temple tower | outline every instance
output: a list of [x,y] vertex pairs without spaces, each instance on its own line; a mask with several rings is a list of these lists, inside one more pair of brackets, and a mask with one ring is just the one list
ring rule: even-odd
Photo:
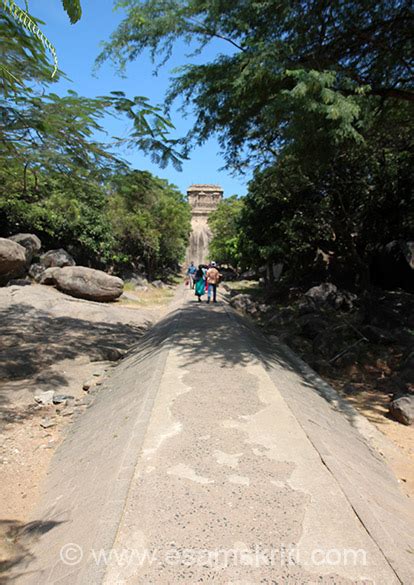
[[191,221],[192,229],[189,245],[187,252],[187,263],[194,261],[195,265],[206,263],[208,259],[208,246],[211,239],[211,232],[208,225],[208,218],[210,213],[216,209],[223,196],[223,191],[221,187],[217,185],[205,184],[196,184],[189,187],[187,191],[188,200],[192,210],[192,217]]

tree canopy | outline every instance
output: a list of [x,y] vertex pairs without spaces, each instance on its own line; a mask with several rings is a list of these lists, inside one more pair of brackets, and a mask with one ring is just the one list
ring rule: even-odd
[[216,210],[210,214],[208,222],[212,233],[212,239],[209,250],[209,256],[221,264],[226,264],[234,268],[238,268],[242,260],[241,247],[241,241],[242,235],[239,221],[242,211],[244,205],[243,200],[234,195],[221,201]]
[[[309,269],[320,250],[340,266],[339,273],[349,266],[355,282],[364,287],[368,284],[370,257],[377,247],[393,238],[407,238],[413,224],[412,172],[413,120],[413,9],[410,0],[327,2],[319,0],[292,2],[244,0],[240,1],[170,0],[129,0],[121,5],[127,9],[127,15],[104,48],[99,60],[110,58],[122,67],[148,48],[157,67],[162,66],[171,56],[178,39],[186,42],[197,55],[213,39],[223,41],[223,50],[206,63],[194,64],[190,55],[185,65],[175,71],[166,99],[169,105],[178,97],[184,100],[184,107],[196,112],[194,124],[186,139],[186,145],[201,144],[214,134],[218,136],[227,167],[237,171],[253,166],[254,174],[246,200],[231,222],[244,237],[238,237],[236,255],[252,263],[282,261],[289,263],[292,278]],[[226,242],[216,233],[211,246],[218,251]],[[226,219],[219,212],[212,221],[212,225]]]
[[[64,98],[43,92],[42,96],[25,87],[12,99],[6,96],[1,106],[4,123],[0,153],[9,182],[7,200],[20,218],[36,209],[36,221],[52,227],[42,214],[48,209],[67,209],[72,218],[86,217],[92,209],[105,210],[96,223],[96,232],[112,234],[104,246],[106,257],[131,258],[131,241],[151,270],[182,253],[188,208],[174,189],[155,178],[133,172],[95,137],[103,128],[103,115],[126,115],[133,127],[123,144],[143,149],[162,165],[170,161],[180,166],[182,144],[186,154],[193,145],[202,143],[217,134],[227,167],[237,173],[249,167],[255,171],[243,204],[235,198],[223,203],[210,220],[214,234],[212,249],[219,258],[241,266],[283,261],[291,267],[284,274],[297,279],[314,266],[318,252],[335,261],[340,275],[350,267],[354,285],[368,286],[370,257],[378,246],[392,239],[408,238],[413,227],[413,134],[414,106],[412,44],[413,12],[410,0],[321,1],[231,0],[121,0],[117,3],[128,13],[104,48],[97,62],[110,58],[122,67],[148,49],[157,68],[166,64],[179,40],[186,42],[195,56],[213,39],[224,44],[212,59],[194,65],[191,54],[184,66],[175,71],[166,98],[166,113],[141,97],[131,98],[119,93],[87,100],[72,93]],[[5,28],[9,63],[28,80],[47,85],[45,47],[7,13],[1,14],[0,26]],[[183,140],[171,140],[168,110],[177,97],[195,114],[193,127]],[[93,194],[90,209],[78,212],[86,193]],[[93,249],[100,238],[85,239]],[[145,183],[152,195],[142,196]],[[92,220],[85,231],[94,232]],[[29,202],[43,205],[26,207]]]
[[366,99],[373,97],[413,101],[414,95],[412,88],[412,30],[414,22],[411,1],[394,0],[347,2],[314,0],[288,3],[272,0],[258,2],[254,0],[206,2],[202,0],[171,1],[155,0],[130,0],[120,3],[127,10],[127,17],[119,26],[105,47],[99,59],[112,58],[121,66],[135,58],[145,49],[150,49],[153,58],[161,63],[170,57],[179,37],[199,51],[212,39],[220,39],[227,43],[232,52],[224,51],[212,61],[201,65],[188,64],[177,71],[168,96],[168,102],[181,95],[196,112],[196,121],[187,139],[201,143],[213,133],[217,133],[229,165],[242,170],[246,161],[259,163],[270,160],[286,143],[292,142],[295,129],[304,116],[319,114],[319,123],[337,138],[361,136],[360,122]]
[[[40,236],[46,247],[67,247],[79,263],[116,270],[138,267],[152,275],[168,268],[175,268],[183,255],[190,227],[188,205],[174,186],[143,171],[135,171],[115,154],[115,147],[140,148],[162,167],[169,163],[180,166],[181,158],[170,135],[173,123],[143,96],[130,98],[118,91],[93,98],[84,98],[72,90],[62,97],[49,90],[53,82],[46,53],[47,46],[32,26],[26,26],[18,12],[4,10],[0,12],[0,28],[6,42],[3,47],[6,69],[12,73],[12,92],[7,75],[0,89],[0,179],[0,215],[1,235],[9,235],[21,231],[33,232]],[[124,117],[130,122],[130,132],[122,137],[109,137],[105,132],[105,121],[108,116]],[[64,0],[63,5],[73,23],[81,16],[79,0]]]

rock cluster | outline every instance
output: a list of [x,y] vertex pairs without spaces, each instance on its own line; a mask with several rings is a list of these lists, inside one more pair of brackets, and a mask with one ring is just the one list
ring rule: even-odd
[[310,306],[319,307],[329,304],[336,309],[352,309],[356,299],[356,295],[347,291],[341,291],[332,283],[327,282],[311,288],[304,294],[305,300]]
[[[50,250],[39,256],[41,248],[41,241],[36,235],[22,233],[6,238],[0,238],[0,285],[16,285],[21,286],[30,284],[30,278],[20,278],[27,275],[39,284],[55,286],[58,290],[75,297],[95,301],[106,302],[113,301],[120,297],[123,291],[123,280],[99,270],[75,265],[75,261],[69,253],[63,249]],[[31,264],[32,260],[38,261]]]
[[269,309],[268,305],[262,302],[258,302],[254,301],[250,294],[238,294],[230,298],[230,304],[236,309],[246,314],[254,316],[258,316],[259,314],[266,313]]

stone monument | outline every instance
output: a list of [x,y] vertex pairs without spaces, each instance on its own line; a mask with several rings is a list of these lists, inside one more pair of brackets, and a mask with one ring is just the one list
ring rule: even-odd
[[187,191],[188,201],[191,207],[192,213],[191,225],[192,229],[186,260],[187,264],[192,261],[197,265],[206,263],[208,259],[208,246],[211,239],[211,232],[208,225],[208,218],[210,213],[216,209],[223,196],[223,191],[221,187],[217,185],[205,184],[196,184],[190,186]]

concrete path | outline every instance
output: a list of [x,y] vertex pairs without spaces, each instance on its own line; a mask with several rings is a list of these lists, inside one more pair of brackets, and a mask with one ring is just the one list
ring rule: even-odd
[[197,304],[190,291],[181,291],[172,312],[152,330],[138,350],[123,362],[90,409],[78,420],[55,460],[41,511],[41,535],[31,547],[33,555],[20,582],[95,585],[160,585],[208,583],[235,585],[375,584],[414,583],[413,511],[388,468],[358,430],[358,418],[352,409],[343,409],[332,390],[286,348],[269,341],[220,301],[217,305]]

